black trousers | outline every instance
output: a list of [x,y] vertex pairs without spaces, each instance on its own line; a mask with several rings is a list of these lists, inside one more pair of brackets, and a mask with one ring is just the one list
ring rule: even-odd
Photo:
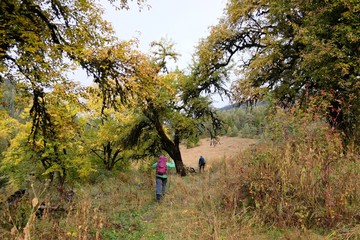
[[204,171],[205,166],[205,162],[204,164],[199,164],[199,172]]

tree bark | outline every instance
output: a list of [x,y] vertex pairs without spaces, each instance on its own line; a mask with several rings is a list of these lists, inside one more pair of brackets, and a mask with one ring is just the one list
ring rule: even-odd
[[186,176],[186,173],[181,154],[180,149],[180,143],[179,139],[175,133],[174,141],[173,141],[167,136],[166,132],[165,132],[159,117],[157,113],[153,111],[151,112],[145,112],[145,114],[151,121],[154,125],[157,132],[161,140],[162,145],[162,149],[168,153],[170,157],[174,160],[176,168],[176,172],[182,176]]
[[179,145],[173,144],[171,145],[170,145],[166,148],[163,149],[170,155],[170,157],[174,160],[175,164],[177,173],[181,175],[182,176],[186,176],[186,173],[185,168],[183,163],[181,154],[180,150]]

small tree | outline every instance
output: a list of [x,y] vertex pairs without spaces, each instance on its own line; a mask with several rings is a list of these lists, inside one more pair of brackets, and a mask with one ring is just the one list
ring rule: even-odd
[[[100,89],[96,87],[88,87],[87,109],[92,109],[85,112],[83,119],[87,122],[83,136],[84,148],[88,150],[100,160],[102,165],[108,170],[113,170],[116,165],[124,169],[128,167],[131,161],[153,154],[154,137],[149,137],[151,134],[148,123],[143,119],[141,114],[136,113],[135,109],[119,104],[115,108],[104,108],[103,103],[99,97]],[[148,131],[141,133],[141,128]]]
[[40,92],[36,100],[42,102],[35,105],[43,107],[35,111],[33,108],[25,110],[24,114],[31,114],[33,122],[25,117],[19,125],[17,134],[10,142],[8,149],[4,152],[3,169],[8,172],[15,170],[12,175],[19,179],[19,183],[28,174],[31,172],[39,173],[39,175],[47,175],[52,179],[57,178],[60,184],[64,184],[68,174],[73,173],[79,176],[85,172],[90,172],[91,168],[88,163],[77,154],[82,150],[78,148],[79,144],[79,133],[81,130],[81,124],[78,120],[77,115],[81,105],[78,101],[77,96],[72,93],[77,92],[75,85],[56,85],[52,92]]

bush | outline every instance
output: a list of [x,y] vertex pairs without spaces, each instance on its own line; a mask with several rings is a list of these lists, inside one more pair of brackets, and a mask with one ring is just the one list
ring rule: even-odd
[[247,123],[246,123],[241,131],[241,136],[247,138],[251,138],[255,136],[257,136],[257,128]]
[[239,196],[245,196],[240,203],[249,207],[266,223],[281,226],[293,226],[303,228],[312,228],[316,227],[328,229],[341,224],[359,224],[360,220],[359,210],[360,188],[358,181],[360,175],[359,154],[350,149],[345,152],[342,142],[340,133],[331,129],[322,121],[314,121],[311,116],[296,117],[279,109],[266,126],[263,142],[254,147],[248,156],[247,165],[239,180],[242,184],[237,191]]
[[198,135],[194,135],[190,136],[187,140],[186,138],[186,148],[192,148],[198,146],[199,146],[199,142],[200,138]]
[[227,135],[229,137],[237,137],[239,132],[238,128],[235,126],[231,127],[228,127],[227,132],[226,136]]

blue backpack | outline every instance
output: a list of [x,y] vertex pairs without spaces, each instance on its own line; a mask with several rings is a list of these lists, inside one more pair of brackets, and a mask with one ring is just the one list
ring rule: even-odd
[[199,160],[199,164],[202,165],[206,164],[205,163],[205,160],[202,155]]

